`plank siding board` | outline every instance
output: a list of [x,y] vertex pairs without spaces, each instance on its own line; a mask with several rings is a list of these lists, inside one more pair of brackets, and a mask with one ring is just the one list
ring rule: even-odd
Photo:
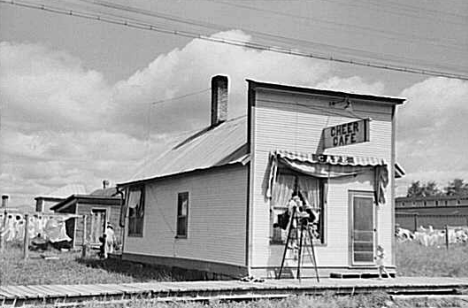
[[4,291],[10,294],[15,297],[27,297],[29,294],[29,292],[27,292],[16,286],[4,286],[2,287],[3,291]]
[[43,292],[41,293],[45,296],[43,297],[48,297],[59,296],[63,294],[62,292],[58,291],[54,288],[51,287],[47,285],[32,285],[34,286],[29,286],[30,288],[35,289],[39,292]]
[[[146,185],[145,214],[143,237],[125,237],[124,253],[128,253],[166,257],[175,257],[226,263],[237,265],[244,265],[246,228],[245,224],[246,190],[247,167],[239,165],[221,169],[211,170],[199,174],[153,182]],[[188,238],[176,238],[177,196],[179,192],[189,192]]]
[[[392,123],[392,106],[384,104],[372,104],[368,102],[352,100],[354,116],[336,108],[330,111],[329,99],[317,98],[307,95],[282,94],[277,92],[259,91],[256,95],[255,107],[251,110],[252,122],[252,159],[253,165],[252,192],[253,196],[252,221],[253,228],[252,241],[252,267],[278,267],[281,262],[282,245],[269,245],[270,230],[269,203],[265,198],[265,179],[269,169],[269,153],[277,149],[301,152],[316,153],[320,150],[321,133],[323,128],[356,120],[360,118],[371,118],[370,131],[370,142],[335,148],[325,150],[324,154],[372,157],[383,158],[389,166],[393,166],[391,153]],[[373,191],[373,172],[368,172],[357,176],[351,184],[347,178],[331,179],[329,185],[325,224],[325,245],[316,246],[317,263],[321,266],[350,266],[349,254],[349,220],[348,194],[349,190]],[[377,213],[379,224],[377,235],[379,244],[383,245],[387,253],[392,252],[391,239],[391,200],[386,205],[379,207]],[[391,188],[394,182],[391,177],[385,199],[392,200]]]
[[[153,298],[171,297],[177,301],[186,301],[194,296],[216,296],[226,298],[225,296],[250,294],[254,296],[260,296],[264,294],[300,294],[309,293],[313,290],[320,294],[333,291],[351,295],[356,294],[367,294],[371,291],[385,290],[394,293],[402,293],[409,294],[423,291],[428,294],[432,292],[452,292],[452,294],[462,294],[467,290],[468,286],[466,279],[459,278],[437,277],[399,277],[395,279],[388,279],[382,281],[361,279],[324,279],[318,284],[314,279],[305,279],[301,281],[293,280],[269,280],[259,284],[254,284],[236,281],[219,281],[215,283],[202,281],[194,282],[161,282],[141,284],[108,285],[116,291],[115,295],[134,294],[143,294]],[[60,306],[77,306],[77,301],[92,300],[109,300],[108,293],[102,293],[87,299],[79,299],[68,296],[69,292],[59,294],[48,298],[48,302]],[[42,306],[45,305],[33,297],[31,301],[25,301],[27,297],[16,297],[8,293],[3,299],[3,305],[27,307],[34,306]],[[139,293],[127,292],[126,286],[139,289]],[[94,288],[101,290],[102,285],[87,285],[87,287]],[[24,286],[28,289],[37,289],[45,286]],[[67,289],[74,290],[78,285],[68,285]],[[0,294],[3,294],[2,287],[0,287]]]
[[23,298],[33,299],[42,297],[41,296],[41,294],[34,290],[30,289],[26,286],[25,286],[18,285],[13,287],[18,291],[16,292],[20,292],[24,293]]
[[16,297],[16,295],[4,289],[4,287],[0,287],[0,296],[6,298],[12,298]]

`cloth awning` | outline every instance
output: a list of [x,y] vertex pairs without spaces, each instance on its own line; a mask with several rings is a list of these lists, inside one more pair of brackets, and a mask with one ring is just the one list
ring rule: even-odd
[[333,178],[347,176],[353,176],[378,166],[385,166],[386,162],[382,159],[371,157],[345,156],[337,155],[313,154],[287,151],[283,150],[277,150],[277,151],[270,153],[274,163],[279,162],[288,167],[299,172],[316,177],[327,178]]
[[270,154],[282,159],[297,161],[312,164],[326,164],[330,165],[353,166],[371,166],[384,165],[386,164],[384,160],[380,158],[373,157],[351,156],[336,155],[320,154],[304,153],[300,152],[295,152],[283,150],[276,150]]
[[388,184],[388,171],[386,161],[380,158],[353,156],[332,155],[305,153],[282,150],[277,150],[270,153],[270,171],[268,187],[266,192],[267,197],[271,197],[271,190],[276,179],[277,169],[280,164],[295,171],[311,176],[322,178],[335,178],[347,176],[353,176],[374,170],[375,174],[375,179],[374,183],[375,189],[375,199],[376,203],[385,203],[385,189]]

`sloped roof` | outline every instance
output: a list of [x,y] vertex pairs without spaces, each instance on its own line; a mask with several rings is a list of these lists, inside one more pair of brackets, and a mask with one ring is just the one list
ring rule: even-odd
[[[186,172],[237,163],[246,164],[250,159],[250,154],[247,145],[247,116],[237,118],[227,121],[215,127],[208,127],[190,136],[174,146],[157,158],[141,166],[135,175],[127,182],[118,184],[117,186],[122,186]],[[401,177],[405,173],[399,164],[395,164],[395,177]],[[361,160],[364,158],[354,157]]]
[[38,196],[39,199],[39,197],[52,198],[66,198],[70,196],[70,195],[79,194],[87,194],[86,189],[84,185],[80,184],[70,184],[61,187],[55,190],[50,192],[47,194]]
[[103,189],[98,189],[94,191],[89,195],[91,196],[96,196],[109,197],[113,197],[117,195],[117,188],[115,187],[111,187]]
[[67,198],[59,202],[50,208],[52,210],[55,212],[59,212],[78,202],[83,203],[93,204],[101,206],[114,205],[119,205],[121,200],[119,196],[112,196],[90,195],[72,195]]
[[137,182],[178,174],[186,172],[220,166],[237,163],[247,163],[249,159],[247,144],[247,119],[245,115],[225,122],[213,127],[208,127],[190,136],[183,141],[173,147],[158,158],[147,163],[140,168],[130,181],[117,185],[122,186]]

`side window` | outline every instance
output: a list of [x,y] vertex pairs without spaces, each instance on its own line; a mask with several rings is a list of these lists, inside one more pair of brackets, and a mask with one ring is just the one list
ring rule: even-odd
[[177,232],[176,236],[179,238],[187,238],[188,221],[189,201],[189,193],[187,192],[178,193],[177,219]]
[[128,236],[143,236],[144,208],[144,187],[136,187],[129,190],[128,205],[128,215],[129,219],[128,230]]

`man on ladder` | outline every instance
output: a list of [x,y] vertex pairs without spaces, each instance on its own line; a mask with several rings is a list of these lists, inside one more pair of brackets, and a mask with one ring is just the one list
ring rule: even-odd
[[[302,202],[298,194],[294,194],[288,205],[289,223],[287,228],[288,233],[280,269],[276,278],[280,280],[285,263],[288,250],[292,250],[295,255],[295,250],[298,250],[297,263],[297,278],[301,280],[301,268],[303,260],[303,248],[305,247],[307,252],[314,267],[317,280],[319,283],[319,278],[313,242],[314,238],[314,227],[312,223],[315,219],[313,211],[302,206]],[[306,244],[310,242],[310,247]]]

